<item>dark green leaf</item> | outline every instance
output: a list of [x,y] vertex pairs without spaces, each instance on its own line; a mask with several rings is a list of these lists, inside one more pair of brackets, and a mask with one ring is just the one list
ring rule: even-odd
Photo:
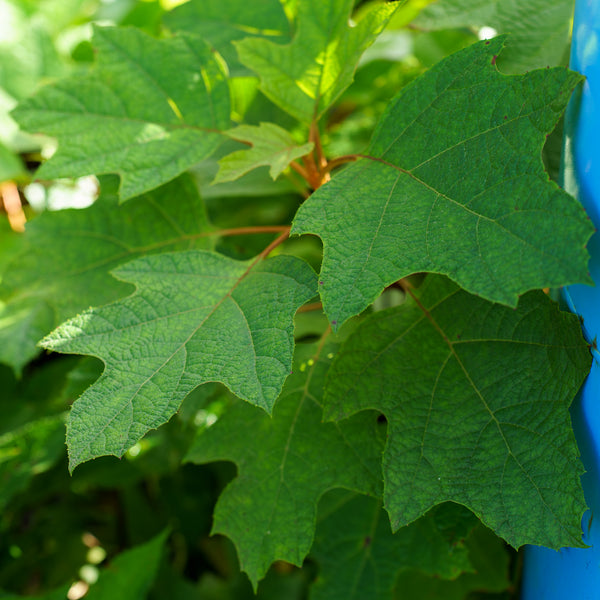
[[93,585],[85,597],[90,600],[146,600],[149,589],[157,573],[168,532],[163,532],[148,542],[119,554],[101,573],[97,583]]
[[319,564],[319,575],[311,593],[311,600],[357,600],[367,598],[371,600],[387,600],[391,597],[395,582],[400,572],[411,567],[426,573],[446,578],[455,578],[463,572],[473,570],[463,539],[478,521],[463,507],[451,504],[442,505],[433,509],[426,516],[392,534],[388,517],[378,499],[336,490],[324,497],[319,507],[319,521],[311,554]]
[[528,543],[550,547],[581,546],[581,519],[585,506],[580,480],[582,470],[567,408],[590,368],[591,357],[575,316],[559,312],[555,304],[540,291],[524,295],[514,310],[471,296],[443,277],[430,276],[417,296],[398,308],[375,313],[348,339],[329,372],[324,410],[327,417],[342,418],[364,409],[380,409],[387,417],[389,435],[384,457],[385,502],[394,530],[417,519],[433,506],[450,499],[471,508],[483,522],[515,547]]
[[339,424],[323,424],[321,420],[321,397],[325,376],[336,346],[327,344],[322,348],[315,345],[298,345],[292,376],[288,380],[271,418],[248,404],[237,403],[213,426],[197,438],[187,458],[195,463],[230,459],[238,465],[239,475],[225,490],[218,501],[215,512],[213,532],[226,534],[236,545],[242,569],[247,573],[254,585],[262,578],[273,561],[281,559],[300,566],[311,546],[315,526],[317,503],[322,494],[332,487],[343,487],[372,494],[380,494],[380,460],[383,440],[379,434],[375,414],[361,415]]
[[578,282],[590,283],[585,245],[593,230],[580,205],[547,178],[540,156],[545,134],[552,130],[581,76],[563,69],[539,70],[524,76],[502,76],[492,64],[502,45],[501,38],[471,46],[438,64],[401,91],[381,119],[366,156],[321,187],[299,210],[294,222],[292,233],[317,233],[325,242],[320,291],[326,312],[334,328],[366,308],[388,284],[419,270],[446,274],[466,289],[489,300],[516,306],[518,295],[532,289]]
[[506,550],[504,543],[485,527],[479,525],[466,540],[466,546],[469,551],[469,556],[474,568],[474,572],[464,574],[454,580],[446,580],[429,576],[417,570],[411,570],[401,573],[396,583],[396,588],[393,596],[394,600],[471,600],[473,591],[495,593],[510,589],[511,583],[508,576],[509,562],[510,557]]

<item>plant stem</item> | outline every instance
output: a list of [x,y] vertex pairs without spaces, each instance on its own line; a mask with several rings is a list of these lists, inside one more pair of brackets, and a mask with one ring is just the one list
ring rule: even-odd
[[206,236],[232,236],[241,235],[269,233],[288,232],[288,236],[289,234],[290,227],[286,225],[275,225],[271,226],[251,226],[236,228],[218,230],[204,234]]
[[304,305],[298,309],[297,313],[304,312],[308,312],[322,309],[322,303],[320,302],[315,302],[308,304]]
[[275,248],[288,239],[291,227],[286,227],[286,230],[272,242],[259,254],[257,258],[262,259],[266,258]]

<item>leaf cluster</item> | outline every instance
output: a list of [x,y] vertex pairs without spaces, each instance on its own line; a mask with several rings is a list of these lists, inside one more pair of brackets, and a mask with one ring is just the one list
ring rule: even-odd
[[[568,407],[589,370],[591,357],[576,317],[561,311],[547,289],[590,281],[586,244],[593,231],[583,209],[543,169],[556,159],[555,129],[580,76],[561,65],[567,49],[570,2],[560,0],[552,11],[536,10],[538,0],[485,4],[471,0],[371,2],[299,0],[213,1],[115,3],[111,14],[98,2],[90,13],[48,13],[22,0],[1,0],[23,24],[41,23],[30,40],[48,60],[15,82],[0,68],[0,88],[19,105],[0,114],[16,133],[0,140],[3,212],[0,216],[0,480],[1,529],[0,597],[73,598],[83,589],[89,598],[248,598],[375,599],[508,597],[515,588],[519,546],[533,544],[556,548],[581,545],[582,471]],[[96,192],[85,207],[55,210],[51,198],[92,175]],[[65,55],[59,34],[85,20],[104,21]],[[484,25],[501,35],[478,40]]]

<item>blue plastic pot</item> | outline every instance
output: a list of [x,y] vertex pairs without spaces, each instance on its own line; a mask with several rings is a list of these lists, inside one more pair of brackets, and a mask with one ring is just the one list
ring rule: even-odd
[[[600,235],[595,233],[588,246],[591,255],[590,272],[597,287],[577,285],[563,289],[563,299],[570,309],[581,316],[584,335],[592,347],[594,358],[591,372],[571,409],[571,416],[586,472],[582,479],[585,495],[589,508],[582,519],[583,541],[591,547],[584,549],[566,548],[556,551],[538,547],[528,547],[525,551],[522,596],[523,600],[600,600],[600,354],[595,346],[596,337],[600,337]],[[563,170],[563,184],[565,189],[581,201],[597,230],[600,230],[600,0],[576,0],[571,57],[571,67],[586,76],[587,80],[574,96],[567,110],[565,125],[565,146]]]

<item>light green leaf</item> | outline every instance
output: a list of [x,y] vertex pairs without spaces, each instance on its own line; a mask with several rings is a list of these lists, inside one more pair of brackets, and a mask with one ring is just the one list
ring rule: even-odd
[[319,521],[311,554],[319,566],[319,575],[312,588],[311,600],[387,600],[391,597],[395,582],[400,572],[411,567],[439,577],[454,578],[464,572],[473,570],[463,539],[477,522],[473,514],[456,504],[446,504],[435,508],[416,522],[392,534],[388,517],[378,499],[339,490],[334,490],[324,497],[319,506]]
[[89,75],[63,80],[43,88],[33,97],[21,103],[11,114],[24,129],[57,137],[59,145],[57,153],[38,170],[37,177],[44,178],[74,177],[91,174],[119,173],[121,177],[120,197],[123,201],[155,188],[172,179],[213,152],[222,139],[219,132],[229,126],[229,94],[225,77],[209,46],[199,38],[187,35],[158,41],[133,28],[95,28],[92,43],[98,51],[98,62]]
[[582,337],[577,316],[560,312],[548,297],[539,291],[524,295],[515,310],[469,295],[445,278],[430,275],[416,299],[399,307],[371,315],[344,344],[328,375],[324,412],[327,418],[342,418],[364,409],[380,409],[388,419],[388,440],[384,456],[385,506],[390,515],[394,530],[417,519],[433,506],[448,500],[466,505],[486,524],[515,547],[528,543],[550,547],[581,546],[581,518],[585,505],[580,480],[582,470],[567,408],[590,368],[591,356]]
[[239,62],[236,50],[231,42],[247,38],[266,38],[278,43],[288,42],[290,38],[290,26],[281,3],[277,0],[260,0],[260,2],[249,2],[245,0],[191,0],[166,14],[163,20],[170,29],[177,32],[183,31],[199,35],[221,54],[228,65],[231,77],[247,76],[252,73]]
[[119,554],[106,568],[101,571],[99,579],[90,589],[85,598],[91,600],[146,600],[150,588],[158,572],[160,562],[168,532],[163,532],[148,542]]
[[320,118],[329,107],[351,83],[360,56],[375,39],[395,10],[396,3],[375,4],[354,27],[350,27],[349,22],[354,0],[330,0],[326,2],[315,0],[300,0],[298,4],[296,35],[290,44],[280,45],[265,39],[247,39],[236,43],[241,62],[258,74],[261,80],[260,89],[276,104],[303,123],[309,123]]
[[592,283],[587,270],[588,253],[584,247],[593,230],[580,204],[549,180],[542,167],[541,152],[546,133],[551,132],[581,76],[561,68],[535,71],[523,76],[503,76],[492,64],[502,45],[502,38],[474,45],[447,58],[406,87],[392,101],[377,127],[366,156],[323,185],[298,211],[291,233],[315,233],[323,239],[324,251],[320,290],[326,312],[334,328],[366,308],[387,286],[412,273],[423,271],[446,274],[467,290],[492,301],[516,306],[518,295],[532,289],[579,282]]
[[[492,594],[501,592],[510,589],[513,584],[509,578],[509,567],[510,557],[506,550],[505,543],[486,528],[480,525],[474,529],[465,542],[474,569],[473,573],[465,573],[453,580],[447,580],[429,576],[415,569],[409,570],[401,573],[396,582],[396,588],[393,596],[394,600],[457,600],[474,600],[472,592],[488,593]],[[498,598],[494,594],[490,598]]]
[[91,207],[84,209],[45,213],[27,223],[23,249],[13,258],[4,271],[0,293],[0,361],[12,366],[17,372],[38,353],[37,342],[61,322],[92,305],[104,304],[126,295],[133,288],[109,275],[112,268],[140,255],[168,250],[213,247],[208,234],[210,228],[204,206],[191,177],[183,176],[158,189],[119,206],[117,192],[117,178],[111,177],[103,178],[101,195]]
[[506,49],[498,59],[498,66],[503,72],[516,73],[543,67],[559,65],[567,55],[568,47],[574,8],[574,0],[554,0],[550,2],[542,0],[438,0],[425,8],[414,23],[417,27],[434,30],[472,26],[478,28],[485,26],[492,27],[499,33],[509,33],[507,40]]
[[242,568],[255,586],[275,560],[284,560],[300,566],[312,544],[318,500],[328,489],[339,486],[372,494],[380,495],[382,438],[376,415],[372,413],[360,415],[338,424],[323,424],[321,417],[321,398],[325,376],[335,349],[335,345],[327,344],[321,348],[315,344],[297,346],[293,374],[289,378],[270,418],[261,411],[242,403],[234,404],[217,423],[196,438],[187,458],[196,463],[230,459],[238,465],[239,476],[222,492],[215,509],[213,533],[224,533],[235,543]]
[[24,179],[27,175],[25,167],[20,157],[0,142],[0,184],[6,181],[21,179]]
[[112,271],[118,279],[136,284],[137,291],[127,298],[104,307],[89,310],[62,325],[42,341],[43,347],[62,352],[94,355],[104,361],[106,368],[100,379],[75,402],[68,421],[67,436],[71,470],[84,461],[106,454],[121,456],[146,433],[164,423],[176,412],[185,396],[200,384],[210,381],[221,381],[236,395],[270,412],[291,369],[293,349],[293,316],[298,308],[316,294],[315,272],[301,259],[281,255],[268,260],[239,262],[204,250],[143,256]]
[[269,174],[275,180],[292,161],[305,155],[312,151],[314,143],[307,143],[299,146],[288,132],[275,124],[262,121],[259,126],[242,125],[225,133],[233,139],[250,144],[252,148],[248,150],[240,150],[227,155],[219,161],[220,169],[213,183],[233,181],[252,170],[260,166],[270,166]]

